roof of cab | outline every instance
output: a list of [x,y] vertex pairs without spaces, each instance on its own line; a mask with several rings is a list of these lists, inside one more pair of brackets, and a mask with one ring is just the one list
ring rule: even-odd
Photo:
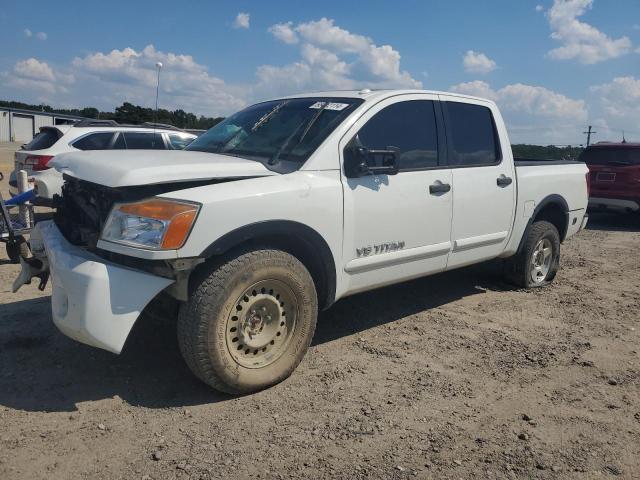
[[359,90],[347,90],[325,91],[302,93],[279,98],[293,99],[294,98],[318,97],[341,98],[361,98],[368,101],[373,100],[379,100],[397,95],[416,94],[447,95],[478,101],[495,103],[489,99],[462,94],[454,92],[449,92],[429,90],[411,89],[365,89]]

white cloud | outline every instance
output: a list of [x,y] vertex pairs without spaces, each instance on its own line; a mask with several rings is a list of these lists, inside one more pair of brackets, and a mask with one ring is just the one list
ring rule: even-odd
[[41,62],[33,57],[25,60],[19,61],[16,63],[13,70],[16,75],[23,78],[48,81],[55,81],[55,76],[53,71],[46,62]]
[[495,101],[497,100],[498,96],[497,92],[493,90],[487,82],[479,80],[474,80],[476,81],[466,82],[451,86],[450,89],[453,92],[484,98]]
[[17,62],[14,66],[11,72],[2,72],[0,75],[0,80],[4,80],[4,86],[20,90],[27,90],[35,93],[39,101],[47,100],[47,95],[66,92],[65,84],[70,83],[70,79],[63,75],[59,77],[55,74],[52,68],[45,62],[40,61],[35,58],[29,58]]
[[375,46],[370,38],[357,34],[352,33],[335,25],[333,19],[322,18],[319,20],[302,23],[297,26],[296,30],[306,41],[338,51],[342,52],[357,53],[366,50],[372,46]]
[[238,28],[249,29],[250,27],[250,13],[241,12],[239,13],[238,13],[235,19],[233,24],[234,28]]
[[627,36],[616,39],[611,38],[591,25],[581,21],[577,18],[584,15],[588,9],[592,8],[593,0],[554,0],[554,4],[546,14],[552,31],[551,37],[561,43],[560,47],[553,49],[548,52],[549,57],[556,60],[566,60],[575,59],[584,64],[594,64],[606,60],[619,57],[630,52],[632,44]]
[[544,6],[539,4],[537,6],[536,4],[535,11],[538,12],[542,12],[544,10]]
[[640,80],[632,76],[626,76],[624,77],[616,77],[611,82],[591,87],[591,91],[598,95],[601,102],[606,113],[612,117],[627,120],[640,130]]
[[451,90],[455,92],[487,98],[496,102],[504,115],[513,143],[527,142],[540,144],[545,143],[579,143],[580,139],[578,132],[581,131],[582,125],[588,118],[588,110],[584,100],[573,99],[543,87],[521,84],[522,83],[511,84],[497,90],[493,89],[487,82],[477,80],[452,86]]
[[29,28],[25,28],[23,31],[24,36],[28,38],[31,38],[35,36],[38,40],[42,40],[43,41],[47,39],[48,35],[44,32],[38,32],[34,34]]
[[576,100],[540,86],[534,86],[517,83],[518,84],[507,85],[498,91],[498,100],[507,110],[524,112],[531,115],[548,118],[554,118],[570,120],[577,122],[582,122],[586,120],[588,112],[584,100]]
[[489,58],[484,53],[468,50],[463,57],[463,65],[466,72],[473,73],[477,73],[486,74],[496,69],[496,62]]
[[488,83],[481,81],[473,81],[452,86],[451,90],[455,92],[473,95],[494,100],[503,110],[520,112],[539,117],[551,118],[572,119],[580,122],[587,118],[587,110],[584,100],[575,100],[541,86],[526,85],[521,83],[511,84],[497,90],[492,89]]
[[298,42],[298,37],[296,33],[292,28],[293,22],[288,22],[272,25],[268,30],[272,35],[281,41],[288,44],[294,44]]
[[110,110],[126,101],[145,106],[153,105],[157,75],[156,62],[161,61],[163,65],[160,80],[160,107],[171,109],[179,109],[209,116],[225,115],[244,107],[252,96],[251,87],[244,85],[229,85],[219,78],[209,73],[206,67],[196,62],[192,56],[159,51],[150,45],[141,50],[130,48],[116,49],[109,52],[96,52],[72,59],[68,64],[53,67],[35,58],[18,61],[12,70],[0,73],[0,90],[18,92],[51,104],[63,106],[95,106],[103,109]]
[[118,105],[124,100],[145,105],[150,103],[156,83],[156,62],[161,61],[163,65],[160,83],[161,103],[164,108],[181,108],[186,110],[209,115],[225,114],[238,109],[246,104],[246,88],[228,85],[221,79],[209,74],[206,67],[196,62],[192,56],[158,51],[151,44],[140,51],[131,48],[117,49],[106,54],[99,52],[72,59],[72,70],[86,81],[96,82],[101,88],[94,87],[90,89],[96,101],[101,101],[111,98],[112,105]]
[[295,44],[300,58],[287,65],[262,65],[256,68],[253,84],[229,83],[209,72],[207,67],[199,63],[190,55],[160,51],[149,45],[141,50],[129,47],[107,51],[97,51],[71,59],[68,63],[52,67],[34,58],[20,61],[13,70],[0,73],[0,88],[14,94],[26,95],[55,105],[78,106],[90,105],[109,110],[125,101],[143,105],[153,105],[157,73],[155,63],[159,61],[163,63],[160,79],[160,105],[164,108],[184,110],[210,116],[229,114],[256,100],[306,90],[358,88],[419,88],[423,85],[400,67],[400,53],[389,45],[376,45],[371,38],[350,32],[336,25],[332,19],[323,19],[295,24],[291,22],[274,25],[268,29],[274,37],[286,44]]
[[268,28],[274,37],[287,44],[300,43],[300,61],[284,66],[263,65],[258,68],[258,90],[274,94],[305,89],[343,89],[363,87],[377,87],[420,88],[422,83],[400,68],[401,55],[390,45],[377,46],[371,38],[350,32],[336,25],[333,19],[321,18],[320,20],[306,22],[295,25],[291,22],[276,24]]
[[598,139],[620,141],[621,131],[626,131],[627,140],[634,141],[640,141],[640,79],[633,76],[614,77],[610,82],[590,87],[590,91],[594,95],[593,104],[600,108],[599,115],[594,121],[594,125],[598,125]]

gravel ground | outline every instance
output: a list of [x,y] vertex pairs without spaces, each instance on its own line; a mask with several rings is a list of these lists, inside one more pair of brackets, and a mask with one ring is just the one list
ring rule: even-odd
[[[139,323],[123,355],[117,356],[73,342],[54,329],[49,316],[49,288],[40,293],[33,284],[12,295],[9,286],[19,270],[0,252],[0,479],[48,479],[373,478],[640,478],[640,372],[638,308],[640,304],[640,219],[625,217],[598,217],[585,232],[563,245],[561,270],[554,284],[540,290],[518,290],[502,282],[492,265],[480,265],[343,299],[320,317],[315,340],[306,358],[290,379],[266,391],[240,398],[216,394],[193,378],[179,355],[174,326],[147,319]],[[7,173],[7,149],[0,170]]]

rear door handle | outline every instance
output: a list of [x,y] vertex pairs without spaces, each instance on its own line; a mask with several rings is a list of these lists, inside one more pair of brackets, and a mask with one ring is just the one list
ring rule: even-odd
[[444,193],[448,192],[452,189],[451,188],[450,184],[442,183],[438,181],[437,182],[429,186],[429,190],[430,194],[434,195],[440,193]]
[[512,182],[513,181],[511,177],[508,177],[504,175],[501,175],[501,176],[497,178],[497,185],[500,187],[504,187],[509,186]]

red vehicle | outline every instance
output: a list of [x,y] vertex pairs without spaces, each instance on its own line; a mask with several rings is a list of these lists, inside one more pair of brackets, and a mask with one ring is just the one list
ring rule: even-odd
[[590,172],[589,208],[593,210],[602,210],[615,211],[623,213],[640,212],[640,143],[626,143],[600,142],[587,148],[580,156],[580,160],[586,163]]

